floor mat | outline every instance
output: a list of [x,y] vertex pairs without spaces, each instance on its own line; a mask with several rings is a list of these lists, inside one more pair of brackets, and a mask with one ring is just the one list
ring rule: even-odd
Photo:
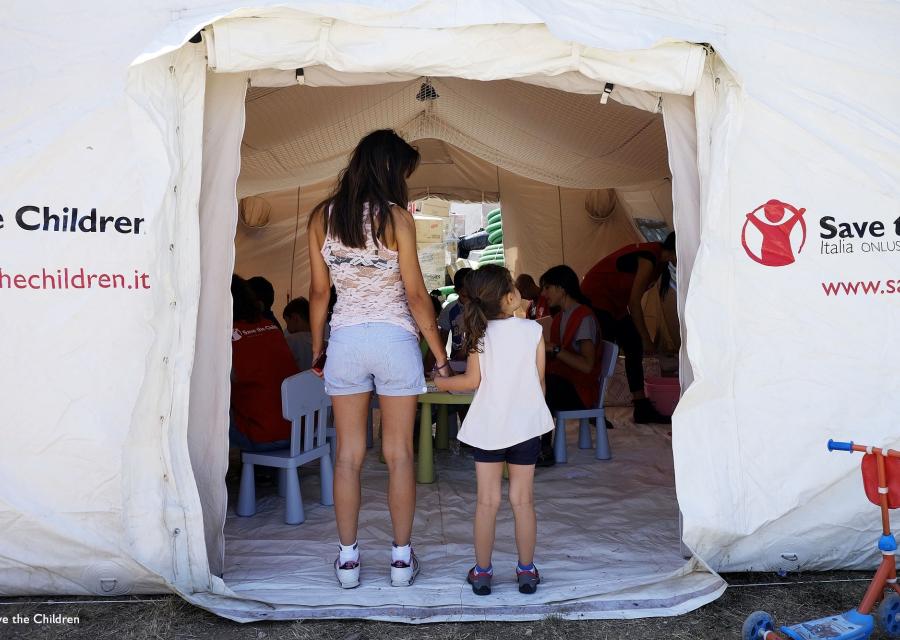
[[337,542],[332,508],[318,504],[318,469],[304,469],[300,475],[307,521],[297,527],[283,524],[283,500],[273,488],[258,490],[258,514],[249,518],[236,517],[232,510],[236,487],[230,487],[232,503],[226,525],[225,583],[240,597],[257,602],[231,606],[225,601],[197,604],[239,620],[349,617],[411,622],[536,619],[551,614],[569,618],[615,618],[681,614],[714,599],[724,590],[725,583],[695,560],[684,558],[680,541],[669,432],[670,426],[631,425],[629,409],[611,408],[608,415],[618,428],[609,431],[613,460],[597,461],[590,450],[577,449],[577,423],[571,422],[568,431],[569,463],[536,471],[535,484],[538,536],[535,560],[544,580],[534,595],[522,595],[516,590],[514,529],[511,510],[505,503],[499,513],[494,557],[495,579],[491,596],[474,596],[464,577],[473,563],[472,527],[475,499],[474,463],[469,449],[436,452],[436,483],[418,486],[413,543],[423,568],[413,587],[396,589],[388,584],[391,532],[386,503],[387,473],[375,450],[369,451],[363,473],[363,506],[360,514],[361,586],[351,590],[339,589],[333,571]]

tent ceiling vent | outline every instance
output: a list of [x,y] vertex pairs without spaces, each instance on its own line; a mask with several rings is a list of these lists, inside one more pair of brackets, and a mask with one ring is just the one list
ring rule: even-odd
[[590,191],[585,198],[585,208],[590,218],[597,223],[604,223],[612,217],[617,201],[616,193],[614,189],[600,189]]
[[430,78],[426,78],[424,82],[421,84],[420,88],[415,97],[416,100],[422,102],[435,100],[440,96],[432,84]]
[[269,202],[263,198],[255,196],[248,196],[240,200],[239,213],[239,218],[244,225],[251,228],[261,228],[266,226],[270,220],[271,210],[271,206]]

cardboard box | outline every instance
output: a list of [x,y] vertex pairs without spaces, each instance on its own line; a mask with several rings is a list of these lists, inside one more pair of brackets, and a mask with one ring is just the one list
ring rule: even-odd
[[427,274],[423,273],[423,277],[426,289],[429,292],[442,287],[445,285],[445,278],[443,272],[435,274]]
[[426,198],[420,202],[420,206],[419,211],[420,215],[447,217],[450,213],[450,202],[436,198]]
[[428,291],[444,286],[445,282],[446,267],[446,252],[443,243],[438,242],[436,243],[419,243],[417,246],[417,252],[422,273]]
[[419,243],[417,246],[417,252],[421,268],[425,271],[427,269],[434,271],[439,269],[442,270],[446,268],[446,257],[444,245],[441,243]]
[[446,220],[440,217],[416,215],[414,217],[416,228],[417,243],[421,244],[439,242],[443,242]]

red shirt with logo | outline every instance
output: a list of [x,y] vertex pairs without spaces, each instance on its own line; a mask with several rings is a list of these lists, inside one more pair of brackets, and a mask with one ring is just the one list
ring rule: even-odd
[[256,322],[235,321],[232,337],[232,368],[231,401],[232,414],[236,427],[253,442],[262,443],[290,439],[290,422],[282,418],[281,399],[281,384],[284,379],[299,372],[284,335],[272,321],[263,318]]
[[636,275],[638,258],[645,258],[653,264],[653,270],[650,282],[655,283],[659,278],[664,268],[668,268],[667,263],[661,260],[662,243],[651,242],[625,246],[601,260],[586,274],[581,284],[582,293],[588,298],[595,309],[606,311],[617,319],[623,318],[628,312],[631,290]]

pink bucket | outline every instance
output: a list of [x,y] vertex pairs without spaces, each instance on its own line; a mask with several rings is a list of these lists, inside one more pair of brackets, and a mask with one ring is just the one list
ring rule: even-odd
[[680,385],[678,377],[647,377],[645,380],[645,392],[655,409],[661,414],[667,416],[671,416],[674,411],[680,397]]

